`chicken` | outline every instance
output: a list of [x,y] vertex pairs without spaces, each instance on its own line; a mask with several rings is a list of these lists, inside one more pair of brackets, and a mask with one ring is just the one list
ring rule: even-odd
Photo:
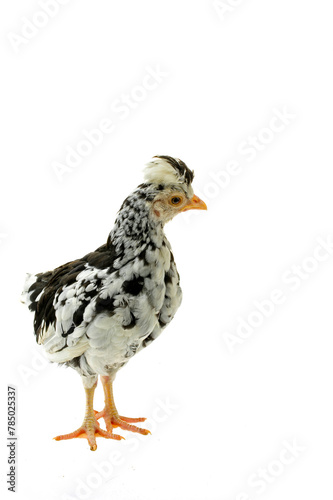
[[[190,209],[207,210],[206,204],[193,193],[192,183],[194,174],[181,160],[167,156],[155,156],[144,170],[145,182],[137,187],[123,202],[106,243],[80,259],[69,262],[51,271],[27,276],[23,293],[23,300],[34,314],[34,329],[37,342],[43,346],[50,361],[69,366],[76,370],[81,376],[86,395],[86,411],[82,425],[72,433],[58,436],[53,439],[63,440],[79,437],[86,437],[92,450],[97,450],[96,437],[120,440],[121,436],[113,432],[114,427],[147,435],[149,431],[132,424],[143,422],[145,418],[127,418],[119,415],[113,399],[112,385],[117,372],[137,353],[156,339],[173,318],[181,303],[182,297],[178,273],[170,245],[164,233],[164,225],[176,215]],[[93,400],[99,374],[102,383],[105,397],[105,408],[100,412],[94,412]],[[101,417],[105,420],[106,430],[102,429],[98,421]]]

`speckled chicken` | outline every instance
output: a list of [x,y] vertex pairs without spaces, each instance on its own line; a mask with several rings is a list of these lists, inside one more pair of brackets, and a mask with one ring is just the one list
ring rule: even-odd
[[[56,440],[87,437],[91,450],[96,450],[96,436],[121,440],[121,436],[113,433],[114,426],[147,435],[149,431],[132,424],[144,421],[144,418],[127,418],[119,415],[113,399],[112,385],[118,370],[123,366],[138,352],[156,339],[173,318],[181,302],[182,296],[177,269],[169,243],[164,233],[164,225],[179,213],[192,209],[207,209],[206,204],[195,195],[191,186],[194,174],[181,160],[167,156],[156,156],[145,168],[145,180],[123,203],[106,243],[93,252],[80,259],[69,262],[51,271],[27,276],[22,299],[34,313],[34,328],[37,342],[43,345],[49,360],[72,367],[81,375],[86,394],[86,411],[82,426],[70,434],[56,436]],[[99,414],[93,410],[93,400],[99,374],[102,382],[105,398],[105,407]],[[107,430],[101,428],[98,421],[103,416]]]

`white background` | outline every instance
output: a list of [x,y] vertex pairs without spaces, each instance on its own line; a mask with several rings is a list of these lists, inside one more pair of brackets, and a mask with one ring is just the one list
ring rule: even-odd
[[[332,498],[332,337],[333,255],[317,248],[319,239],[332,238],[332,6],[330,1],[264,0],[224,1],[229,10],[219,13],[212,0],[69,1],[51,18],[40,16],[42,2],[18,0],[1,3],[1,209],[0,220],[1,298],[1,432],[1,477],[4,492],[7,471],[6,426],[6,384],[16,384],[18,395],[18,468],[17,499],[216,500]],[[115,380],[115,399],[121,415],[149,417],[153,434],[141,440],[127,433],[127,441],[98,440],[98,450],[92,454],[85,440],[52,441],[54,435],[74,431],[84,418],[84,393],[77,373],[43,362],[33,336],[33,315],[18,301],[26,272],[45,271],[84,255],[104,243],[123,199],[142,181],[142,167],[155,153],[181,157],[196,174],[194,190],[206,200],[210,210],[181,215],[166,227],[180,273],[184,299],[174,321],[157,341],[128,364]],[[84,139],[83,130],[93,130],[105,117],[114,121],[114,130],[75,167],[58,179],[53,162],[65,163],[66,151]],[[279,290],[284,304],[266,305],[270,317],[257,316],[254,301],[268,301],[274,288]],[[110,108],[115,101],[130,93],[140,99],[125,115]],[[153,90],[138,89],[150,68],[164,73]],[[279,132],[267,131],[277,110],[292,116]],[[237,173],[223,185],[212,180],[213,175],[223,177],[229,161],[238,161]],[[237,333],[237,325],[250,317],[260,323],[242,340]],[[26,19],[46,24],[21,42]],[[259,137],[259,148],[251,156],[240,149],[252,137]],[[302,278],[291,280],[293,265],[301,265]],[[96,410],[104,405],[100,384],[96,392]],[[230,348],[225,333],[241,341]],[[297,447],[294,456],[286,451],[286,442]],[[172,404],[167,414],[159,402]]]

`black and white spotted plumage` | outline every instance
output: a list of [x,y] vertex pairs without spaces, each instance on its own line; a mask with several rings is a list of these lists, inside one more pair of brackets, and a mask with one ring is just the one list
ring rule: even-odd
[[181,303],[182,294],[179,282],[179,276],[170,246],[163,229],[166,220],[159,220],[152,212],[152,202],[165,190],[179,190],[189,200],[193,195],[192,187],[193,173],[182,161],[169,157],[157,157],[146,167],[145,180],[124,202],[118,213],[114,226],[105,244],[80,259],[69,262],[51,271],[27,276],[23,296],[24,300],[34,314],[34,327],[37,342],[43,346],[50,361],[71,366],[82,375],[86,387],[92,387],[98,375],[110,375],[113,379],[116,373],[131,357],[158,337],[162,330],[172,319]]

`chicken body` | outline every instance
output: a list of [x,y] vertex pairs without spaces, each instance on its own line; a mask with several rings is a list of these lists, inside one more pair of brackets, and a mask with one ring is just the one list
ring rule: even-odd
[[35,310],[36,317],[35,326],[38,342],[43,344],[49,359],[54,362],[65,363],[77,370],[82,375],[85,387],[90,387],[95,383],[98,374],[114,377],[117,371],[139,350],[157,337],[166,324],[170,322],[180,305],[182,293],[179,283],[179,277],[169,243],[164,234],[162,225],[158,222],[149,220],[144,200],[140,199],[143,189],[139,189],[128,198],[118,215],[115,226],[108,239],[107,243],[81,259],[66,264],[50,273],[38,274],[29,280],[28,302],[30,309]]
[[[178,273],[170,245],[164,233],[164,224],[180,211],[192,208],[205,208],[204,203],[193,195],[191,184],[193,174],[182,161],[167,157],[158,157],[148,167],[145,184],[140,185],[123,203],[106,243],[93,252],[80,259],[70,262],[51,271],[28,276],[24,291],[24,298],[31,311],[35,313],[34,325],[37,342],[43,346],[50,361],[68,365],[78,371],[82,378],[88,399],[92,397],[99,374],[103,383],[106,399],[107,418],[102,413],[107,425],[107,436],[103,432],[93,417],[91,399],[89,413],[90,431],[85,420],[81,433],[87,437],[92,449],[96,449],[94,436],[119,438],[113,434],[113,427],[118,426],[137,432],[148,433],[142,429],[128,424],[123,426],[116,420],[119,416],[115,408],[112,393],[112,383],[118,370],[128,362],[130,358],[158,337],[161,332],[172,319],[181,303],[182,296]],[[125,422],[137,422],[145,419],[127,419],[123,417]],[[59,440],[78,436],[72,435],[59,436]],[[173,201],[180,198],[182,202],[178,208]]]

